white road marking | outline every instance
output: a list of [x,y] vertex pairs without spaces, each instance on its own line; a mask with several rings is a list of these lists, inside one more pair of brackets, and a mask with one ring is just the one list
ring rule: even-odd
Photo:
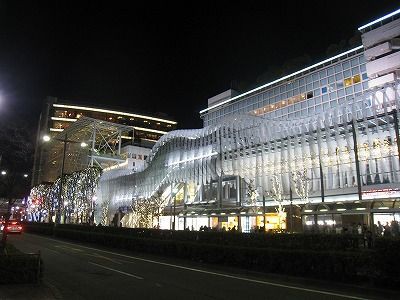
[[116,272],[121,274],[135,278],[140,280],[144,279],[142,277],[138,276],[128,273],[118,270],[101,265],[93,262],[88,262],[88,263],[99,267],[102,268]]
[[368,300],[368,298],[364,298],[350,295],[343,294],[331,292],[319,290],[288,285],[265,281],[236,276],[197,269],[178,265],[156,261],[133,256],[127,255],[99,249],[62,241],[56,239],[52,239],[40,236],[41,238],[66,244],[76,246],[83,248],[97,251],[123,257],[141,261],[156,264],[182,269],[195,272],[213,275],[228,278],[260,284],[273,286],[290,289],[320,294],[333,296],[342,297],[350,299],[363,300]]
[[118,264],[122,264],[122,263],[114,259],[101,255],[97,253],[85,253],[86,255],[98,258],[101,258],[112,262]]

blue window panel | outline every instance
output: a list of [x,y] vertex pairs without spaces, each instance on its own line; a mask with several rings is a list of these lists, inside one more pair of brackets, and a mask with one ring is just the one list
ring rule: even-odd
[[336,88],[339,89],[344,87],[344,85],[343,81],[339,81],[337,82],[336,83]]
[[324,111],[328,110],[329,108],[329,103],[324,103],[323,106]]
[[363,73],[362,76],[363,81],[364,80],[368,80],[368,76],[367,73]]
[[327,76],[326,74],[326,70],[324,69],[325,70],[321,70],[319,73],[321,79]]
[[362,72],[366,72],[366,65],[364,64],[363,63],[360,67],[360,71]]
[[359,61],[361,65],[362,64],[365,63],[365,59],[364,55],[360,55],[359,57]]
[[316,105],[315,104],[315,100],[313,99],[309,99],[307,102],[309,107]]
[[334,74],[334,69],[335,68],[332,67],[328,68],[327,72],[328,76],[330,76]]
[[359,74],[360,72],[358,67],[353,67],[355,68],[352,68],[351,72],[352,70],[352,74],[353,76]]
[[351,60],[351,66],[354,67],[359,65],[359,63],[358,58],[355,58]]
[[315,81],[319,80],[319,73],[317,72],[315,73],[313,73],[312,78],[313,81]]
[[328,94],[326,94],[322,96],[322,102],[324,102],[322,103],[329,102],[329,98]]
[[299,86],[301,86],[305,84],[304,82],[304,78],[300,78],[299,82]]
[[312,84],[307,84],[306,87],[306,91],[311,91],[313,89]]
[[343,75],[340,71],[340,73],[337,73],[335,76],[335,78],[338,82],[338,80],[342,80],[343,79]]
[[306,83],[308,84],[312,82],[312,75],[311,77],[310,75],[306,77]]
[[334,100],[330,102],[330,106],[333,108],[337,106],[337,102],[338,101]]
[[336,92],[338,93],[338,97],[344,97],[345,95],[344,89],[340,89]]
[[337,98],[336,93],[337,92],[332,92],[330,93],[329,94],[331,100],[332,100]]
[[342,71],[342,66],[339,62],[339,64],[335,65],[335,72],[338,73]]
[[353,94],[353,87],[351,86],[346,88],[345,89],[345,94],[348,95]]
[[325,86],[326,87],[322,87],[321,90],[322,94],[328,93],[327,92],[327,87]]
[[305,93],[306,89],[305,91],[305,86],[301,86],[303,87],[300,87],[300,93]]
[[350,62],[348,61],[346,61],[342,63],[343,68],[344,70],[350,68]]
[[314,96],[319,96],[321,94],[320,89],[315,89],[314,92]]
[[327,79],[325,79],[327,78],[321,79],[321,83],[320,81],[321,85],[326,85],[327,83]]
[[315,100],[315,104],[321,104],[321,97],[315,97],[314,100]]
[[290,90],[288,93],[288,98],[293,96],[293,90]]
[[299,86],[299,80],[295,80],[293,84],[294,88],[300,87]]
[[334,76],[330,76],[328,79],[328,83],[331,84],[335,82],[335,77]]
[[358,85],[357,83],[354,87],[354,90],[357,94],[357,92],[361,92],[362,91],[362,87],[360,82]]
[[350,70],[346,70],[345,72],[344,70],[344,77],[346,78],[351,77],[351,71]]
[[[338,103],[340,104],[344,104],[345,103],[345,99],[346,98],[342,97],[338,99]],[[343,93],[344,95],[344,92]]]
[[294,109],[295,111],[300,110],[301,106],[300,107],[300,103],[296,103],[298,104],[295,104]]
[[317,81],[313,83],[313,89],[316,89],[320,87],[319,81]]
[[365,90],[369,88],[368,85],[368,81],[366,81],[362,83],[363,89]]
[[301,107],[302,109],[307,108],[307,101],[303,101],[302,103],[301,101]]
[[322,105],[317,105],[315,108],[315,113],[317,113],[321,112],[322,107],[320,106]]
[[307,109],[305,109],[301,111],[301,116],[307,116]]

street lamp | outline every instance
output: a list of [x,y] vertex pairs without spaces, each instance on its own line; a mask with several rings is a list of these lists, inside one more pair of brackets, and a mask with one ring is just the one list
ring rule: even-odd
[[[55,224],[60,224],[61,222],[61,207],[62,203],[65,207],[65,203],[69,203],[66,201],[62,202],[62,193],[63,187],[64,169],[65,165],[66,149],[66,145],[68,142],[71,143],[80,143],[76,141],[67,140],[67,135],[65,132],[65,138],[63,139],[54,138],[54,140],[60,141],[63,142],[63,154],[61,170],[60,183],[58,197],[58,206],[56,220]],[[44,134],[43,139],[45,142],[49,142],[51,140],[50,136]],[[87,145],[87,143],[81,141],[80,146],[84,149]],[[64,218],[64,224],[65,222],[65,216]]]

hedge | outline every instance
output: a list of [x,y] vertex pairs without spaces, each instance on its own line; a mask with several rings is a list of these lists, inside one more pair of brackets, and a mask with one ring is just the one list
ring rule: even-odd
[[17,283],[36,283],[40,278],[42,274],[42,268],[43,264],[41,260],[40,255],[32,254],[25,254],[17,250],[14,246],[7,242],[7,254],[0,255],[0,284]]
[[47,234],[55,233],[55,236],[75,240],[94,243],[106,246],[135,251],[173,257],[189,259],[202,262],[223,264],[265,272],[357,283],[370,283],[382,287],[400,288],[400,238],[376,238],[373,249],[365,249],[359,246],[362,241],[359,236],[347,235],[297,234],[246,234],[230,232],[210,232],[176,231],[149,229],[104,227],[64,224],[53,227],[47,224],[27,224],[25,229],[29,232]]
[[[57,226],[56,230],[64,229],[84,231],[86,232],[118,235],[142,238],[146,238],[190,242],[247,247],[287,249],[299,249],[320,251],[325,250],[330,251],[334,250],[341,251],[358,249],[363,243],[362,236],[358,235],[312,234],[275,234],[253,233],[225,232],[220,232],[210,231],[206,232],[161,230],[155,229],[108,227],[69,224],[62,224]],[[28,232],[53,235],[53,224],[41,223],[26,223],[25,227]]]

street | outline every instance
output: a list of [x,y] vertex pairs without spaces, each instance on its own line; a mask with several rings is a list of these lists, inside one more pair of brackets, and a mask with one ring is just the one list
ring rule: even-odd
[[216,299],[369,299],[395,299],[396,293],[389,291],[370,290],[365,288],[358,288],[335,283],[310,280],[287,278],[280,276],[268,276],[225,267],[205,265],[188,261],[138,254],[119,250],[84,244],[24,233],[20,235],[10,235],[8,240],[19,249],[25,252],[36,252],[40,249],[44,263],[44,273],[43,280],[53,286],[58,292],[58,297],[64,299]]

